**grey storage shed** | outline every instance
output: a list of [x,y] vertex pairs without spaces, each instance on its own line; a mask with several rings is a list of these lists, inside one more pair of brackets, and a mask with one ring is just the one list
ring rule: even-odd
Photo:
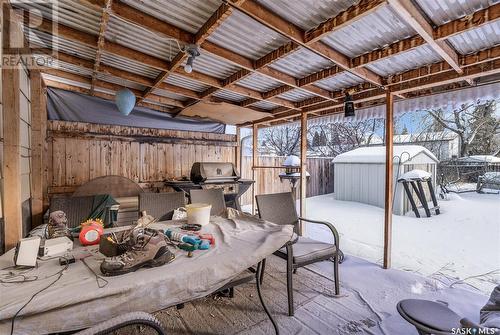
[[[334,182],[335,196],[336,200],[353,201],[372,205],[384,208],[385,168],[385,146],[375,146],[373,147],[362,147],[339,155],[333,159],[334,169]],[[405,193],[402,185],[397,182],[397,178],[404,173],[414,169],[420,169],[431,173],[434,185],[436,185],[436,172],[438,160],[430,151],[422,146],[414,145],[394,145],[393,167],[394,169],[394,200],[393,213],[397,215],[403,215],[411,209],[410,204]]]

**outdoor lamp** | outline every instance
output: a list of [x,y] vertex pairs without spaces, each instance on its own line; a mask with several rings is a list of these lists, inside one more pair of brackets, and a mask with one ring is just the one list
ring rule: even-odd
[[131,91],[127,88],[123,88],[116,93],[115,98],[115,102],[117,107],[121,114],[127,116],[130,114],[134,107],[136,102],[136,98],[132,91]]
[[184,66],[184,71],[187,73],[191,73],[192,71],[194,61],[196,57],[200,55],[200,53],[198,49],[198,46],[194,44],[189,44],[191,45],[187,45],[185,49],[185,53],[188,55],[188,59],[185,65]]
[[347,117],[351,117],[355,116],[355,109],[353,100],[351,95],[350,95],[347,91],[345,95],[344,110],[344,116]]

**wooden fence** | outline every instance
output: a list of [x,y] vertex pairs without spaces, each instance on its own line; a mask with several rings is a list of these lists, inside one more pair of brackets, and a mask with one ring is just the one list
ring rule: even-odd
[[[307,158],[307,170],[310,174],[307,184],[307,197],[331,193],[334,191],[333,165],[331,164],[332,158]],[[280,169],[256,169],[256,195],[263,194],[291,191],[291,187],[288,180],[280,181],[279,173],[284,171]],[[281,166],[285,157],[267,156],[260,156],[256,165],[263,166]],[[242,162],[241,174],[244,179],[252,179],[252,157],[243,157]],[[248,191],[242,198],[241,204],[246,205],[251,204],[251,191]],[[300,193],[299,186],[297,188],[297,197]]]
[[49,194],[72,192],[80,185],[94,178],[109,175],[117,175],[126,177],[139,183],[146,188],[151,184],[171,178],[189,175],[192,164],[197,161],[233,162],[235,157],[236,136],[230,135],[196,132],[176,131],[141,128],[62,122],[49,122],[48,129],[49,138],[47,176]]

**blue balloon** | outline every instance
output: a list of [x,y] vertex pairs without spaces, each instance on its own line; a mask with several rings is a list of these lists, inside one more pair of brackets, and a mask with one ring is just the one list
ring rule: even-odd
[[115,97],[115,101],[116,105],[120,112],[121,113],[126,116],[130,114],[134,107],[136,102],[136,98],[134,94],[129,89],[125,88],[117,92]]

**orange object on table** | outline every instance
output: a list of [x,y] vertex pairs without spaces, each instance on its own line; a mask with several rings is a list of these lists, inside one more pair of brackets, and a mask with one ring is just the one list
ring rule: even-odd
[[81,244],[85,246],[99,244],[101,235],[105,232],[102,225],[97,223],[91,223],[83,226],[80,232],[79,237]]

